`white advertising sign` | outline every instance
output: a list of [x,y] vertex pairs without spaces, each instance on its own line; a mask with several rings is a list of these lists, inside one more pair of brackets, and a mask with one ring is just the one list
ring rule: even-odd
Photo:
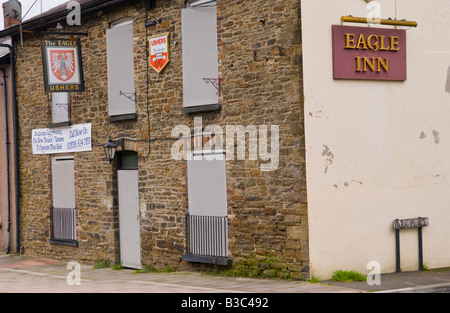
[[70,153],[77,152],[92,151],[91,124],[80,124],[78,125],[73,125],[68,127],[53,129],[36,129],[32,131],[32,140],[33,154],[49,154]]

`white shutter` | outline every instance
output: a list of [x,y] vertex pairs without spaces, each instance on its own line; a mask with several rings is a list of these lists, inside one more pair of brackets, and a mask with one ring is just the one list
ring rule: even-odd
[[55,123],[61,123],[70,121],[69,110],[70,112],[70,93],[52,93],[52,122]]
[[217,11],[215,6],[211,7],[189,7],[182,10],[182,27],[183,49],[183,103],[185,108],[198,106],[218,104],[218,90],[212,83],[208,83],[203,79],[218,79],[218,58],[217,35]]
[[118,24],[114,27],[106,30],[107,36],[107,54],[108,76],[108,101],[109,115],[112,116],[136,113],[135,102],[134,54],[133,49],[133,26],[130,22],[123,24]]
[[204,156],[197,156],[187,161],[188,179],[188,194],[189,214],[191,215],[208,216],[227,216],[227,195],[225,158],[222,153],[221,158],[209,160]]
[[75,208],[75,194],[74,171],[74,160],[72,156],[60,156],[52,158],[52,180],[53,202],[53,206],[56,208]]

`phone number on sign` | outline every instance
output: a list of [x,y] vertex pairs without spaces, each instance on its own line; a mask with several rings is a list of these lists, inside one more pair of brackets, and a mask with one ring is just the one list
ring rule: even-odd
[[80,139],[71,141],[67,143],[67,149],[70,150],[78,148],[85,146],[89,146],[91,143],[91,138],[89,137],[88,137]]

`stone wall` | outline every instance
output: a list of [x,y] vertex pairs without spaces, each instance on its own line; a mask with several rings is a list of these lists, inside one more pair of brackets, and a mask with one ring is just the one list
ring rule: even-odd
[[[235,267],[243,266],[256,259],[257,267],[287,276],[299,278],[308,270],[308,239],[304,133],[303,126],[303,103],[300,25],[300,3],[296,0],[239,0],[228,2],[218,1],[218,25],[219,71],[222,82],[220,101],[223,108],[219,111],[183,115],[181,11],[184,1],[157,1],[157,7],[148,14],[164,19],[162,24],[145,29],[146,15],[144,1],[139,1],[83,17],[81,26],[70,28],[78,32],[88,32],[88,36],[81,36],[86,92],[72,94],[72,124],[92,123],[93,152],[75,154],[75,174],[78,248],[49,244],[51,196],[51,156],[32,155],[30,142],[32,129],[43,128],[52,121],[49,109],[50,99],[44,90],[39,34],[24,34],[24,48],[16,44],[17,80],[20,123],[20,150],[22,243],[27,253],[70,260],[75,259],[92,263],[105,259],[119,261],[117,190],[116,168],[105,161],[102,146],[110,137],[116,138],[123,137],[141,140],[135,143],[139,156],[139,180],[141,227],[142,263],[152,265],[157,268],[190,269],[193,265],[180,260],[185,248],[185,215],[188,211],[186,161],[174,161],[171,155],[172,140],[167,140],[176,125],[185,125],[193,129],[193,117],[203,117],[203,126],[214,124],[226,129],[227,125],[279,125],[280,141],[279,167],[276,171],[264,172],[260,170],[260,161],[242,160],[227,160],[227,183],[229,226],[229,249]],[[126,16],[133,16],[137,121],[108,122],[107,102],[106,30],[111,22]],[[171,40],[180,44],[170,46],[170,64],[159,74],[150,69],[147,76],[146,35],[150,36],[169,31]]]

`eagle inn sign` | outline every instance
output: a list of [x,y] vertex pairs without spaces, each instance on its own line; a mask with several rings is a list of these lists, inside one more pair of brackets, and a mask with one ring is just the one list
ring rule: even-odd
[[333,55],[333,71],[335,79],[387,80],[405,81],[407,77],[406,55],[407,51],[406,46],[406,31],[397,29],[373,28],[332,25]]

